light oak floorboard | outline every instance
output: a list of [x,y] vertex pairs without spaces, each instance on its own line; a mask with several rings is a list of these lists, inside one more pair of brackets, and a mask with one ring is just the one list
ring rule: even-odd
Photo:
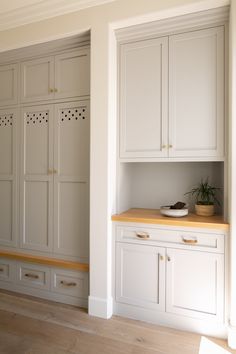
[[[67,353],[72,354],[142,354],[199,354],[199,349],[201,336],[193,333],[179,331],[172,329],[149,324],[138,321],[134,321],[115,316],[110,320],[105,320],[89,316],[85,310],[80,309],[67,305],[58,304],[21,295],[17,296],[7,292],[0,292],[0,354],[63,354]],[[231,353],[236,354],[236,351],[230,350],[225,340],[211,338],[209,339]]]

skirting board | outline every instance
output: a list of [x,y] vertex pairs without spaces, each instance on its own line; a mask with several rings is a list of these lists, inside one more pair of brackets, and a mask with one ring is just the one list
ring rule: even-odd
[[92,296],[89,296],[89,315],[102,318],[107,319],[111,318],[113,313],[113,299],[112,297],[108,298],[100,298]]
[[228,344],[231,349],[236,349],[236,327],[234,326],[229,325],[228,330]]

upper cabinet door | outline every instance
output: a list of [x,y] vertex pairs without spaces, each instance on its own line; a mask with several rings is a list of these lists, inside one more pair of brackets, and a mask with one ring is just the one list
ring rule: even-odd
[[46,100],[54,98],[54,57],[46,57],[27,61],[21,63],[21,101],[24,102]]
[[161,38],[142,41],[121,45],[120,62],[120,158],[142,158],[167,157],[167,145],[168,93],[168,37]]
[[208,29],[185,33],[171,36],[169,40],[169,151],[169,157],[213,157],[224,158],[224,27],[217,27]]
[[80,96],[90,96],[90,60],[89,49],[79,49],[74,51],[58,55],[56,55],[55,60],[55,98],[62,98]]
[[17,83],[18,65],[16,64],[12,64],[10,65],[1,65],[0,68],[0,106],[16,104],[17,102]]

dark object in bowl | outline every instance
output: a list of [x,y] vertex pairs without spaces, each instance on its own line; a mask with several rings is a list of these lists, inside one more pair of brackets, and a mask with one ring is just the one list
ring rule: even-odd
[[183,209],[185,205],[185,203],[179,201],[173,205],[170,206],[170,209]]

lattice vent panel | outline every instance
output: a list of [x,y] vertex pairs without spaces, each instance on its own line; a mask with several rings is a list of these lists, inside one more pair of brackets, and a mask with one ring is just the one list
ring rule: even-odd
[[42,111],[40,112],[27,112],[25,116],[26,118],[26,123],[29,124],[35,125],[36,124],[44,124],[48,123],[48,111]]
[[13,122],[13,114],[7,114],[5,115],[0,115],[0,127],[7,127],[12,126]]
[[60,112],[60,120],[63,124],[63,122],[78,121],[87,119],[87,107],[83,106],[83,107],[70,108],[62,109]]

